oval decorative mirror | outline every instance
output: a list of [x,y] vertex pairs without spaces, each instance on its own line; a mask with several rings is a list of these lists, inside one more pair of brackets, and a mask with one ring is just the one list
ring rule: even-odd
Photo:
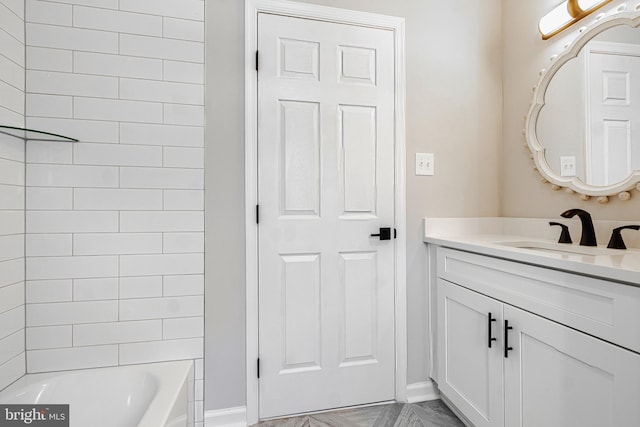
[[551,183],[556,191],[564,188],[582,195],[583,201],[595,196],[602,203],[606,203],[610,195],[617,195],[623,200],[629,200],[633,188],[640,190],[640,12],[640,3],[628,12],[629,6],[623,4],[608,14],[600,14],[591,27],[583,29],[582,34],[553,61],[549,69],[541,72],[541,79],[535,90],[532,106],[527,117],[526,138],[538,171],[543,177],[543,181]]

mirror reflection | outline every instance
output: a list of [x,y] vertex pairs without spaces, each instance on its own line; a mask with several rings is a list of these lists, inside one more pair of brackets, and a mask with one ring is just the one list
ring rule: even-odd
[[631,176],[634,171],[640,171],[640,28],[631,28],[625,24],[610,28],[596,36],[581,49],[577,57],[566,62],[552,78],[545,94],[544,105],[540,112],[536,126],[537,139],[545,150],[545,158],[550,168],[560,177],[577,177],[585,183],[595,187],[609,186],[623,181]]

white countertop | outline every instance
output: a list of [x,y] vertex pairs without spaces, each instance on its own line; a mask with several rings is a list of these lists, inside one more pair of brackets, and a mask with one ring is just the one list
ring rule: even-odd
[[[467,220],[459,229],[464,232],[456,235],[453,231],[459,227],[451,227],[451,222],[447,222],[446,227],[433,227],[433,223],[429,223],[430,219],[425,219],[423,241],[427,243],[486,255],[545,267],[578,273],[640,286],[640,250],[636,249],[618,250],[608,250],[605,245],[601,245],[596,249],[581,247],[574,242],[573,246],[555,245],[555,241],[547,238],[532,237],[531,233],[517,234],[508,234],[500,232],[504,227],[494,226],[486,227],[488,219],[482,219],[483,226],[477,229],[477,234]],[[542,246],[546,245],[586,252],[595,252],[591,255],[583,254],[565,253],[516,247],[521,246],[536,246],[536,241]],[[509,246],[510,243],[516,243],[516,246]],[[501,220],[496,217],[495,221]]]

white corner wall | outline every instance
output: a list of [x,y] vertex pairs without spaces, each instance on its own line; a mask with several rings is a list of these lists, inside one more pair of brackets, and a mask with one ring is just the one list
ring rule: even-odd
[[188,359],[196,361],[195,423],[202,426],[204,307],[204,0],[26,0],[26,126],[78,138],[80,143],[28,141],[26,156],[26,325],[27,369],[29,373]]
[[[24,295],[24,210],[25,144],[22,140],[0,133],[0,390],[25,374],[25,349],[24,338],[25,318]],[[24,2],[16,0],[0,0],[0,125],[24,127],[25,56],[24,51]]]

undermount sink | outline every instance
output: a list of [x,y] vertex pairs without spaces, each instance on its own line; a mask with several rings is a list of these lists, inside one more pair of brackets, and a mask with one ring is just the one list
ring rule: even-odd
[[516,241],[512,242],[499,242],[498,245],[541,252],[568,255],[604,256],[615,255],[622,255],[627,251],[621,250],[611,249],[600,247],[581,246],[573,244],[563,244],[538,241]]

